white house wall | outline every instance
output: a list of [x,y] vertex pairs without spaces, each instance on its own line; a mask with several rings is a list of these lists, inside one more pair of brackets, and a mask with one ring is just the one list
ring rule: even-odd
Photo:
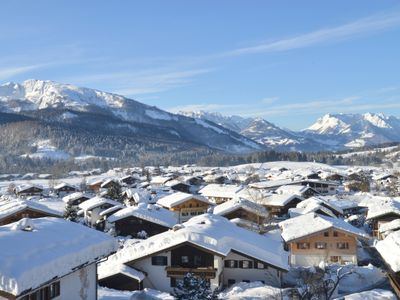
[[53,299],[57,300],[69,300],[73,299],[80,300],[97,300],[97,287],[96,268],[96,264],[91,264],[68,275],[60,279],[60,296]]
[[[280,286],[280,271],[272,267],[268,267],[267,269],[257,269],[251,268],[253,269],[233,268],[224,268],[223,275],[223,283],[226,287],[228,284],[228,280],[232,279],[236,281],[236,283],[241,282],[245,280],[254,281],[262,281],[269,285],[276,286]],[[235,253],[230,252],[224,260],[250,260],[250,259]]]
[[[166,266],[162,266],[152,265],[151,256],[142,260],[135,262],[134,267],[141,271],[142,271],[148,274],[143,281],[143,288],[150,288],[160,290],[160,291],[171,292],[174,290],[170,285],[170,279],[167,275],[167,271],[165,270]],[[170,252],[164,252],[156,255],[157,256],[167,256],[167,266],[171,266],[171,257]]]

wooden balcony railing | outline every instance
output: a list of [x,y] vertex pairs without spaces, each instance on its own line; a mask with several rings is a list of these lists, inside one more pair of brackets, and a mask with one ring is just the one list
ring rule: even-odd
[[216,275],[217,269],[211,267],[207,267],[201,268],[202,267],[196,268],[192,268],[176,267],[172,266],[170,267],[166,267],[167,275],[169,277],[183,277],[188,273],[193,273],[193,274],[198,276],[203,277],[206,279],[212,279],[216,277]]

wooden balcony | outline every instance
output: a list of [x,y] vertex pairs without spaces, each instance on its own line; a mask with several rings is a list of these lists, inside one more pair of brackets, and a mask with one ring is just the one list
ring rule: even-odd
[[193,274],[206,279],[212,279],[216,277],[216,275],[217,269],[211,267],[207,267],[201,268],[202,267],[196,268],[188,268],[171,266],[165,268],[167,272],[167,276],[170,277],[183,277],[188,273],[193,273]]

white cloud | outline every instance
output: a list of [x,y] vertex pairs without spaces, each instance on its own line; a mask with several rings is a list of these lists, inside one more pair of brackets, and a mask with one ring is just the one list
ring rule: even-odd
[[0,67],[0,80],[4,80],[9,79],[17,75],[23,74],[35,70],[45,67],[48,64],[39,64],[35,65],[20,66],[8,67]]
[[360,19],[353,22],[335,27],[321,29],[289,38],[268,42],[253,46],[240,48],[224,53],[224,55],[233,56],[253,54],[260,53],[284,51],[308,47],[320,44],[340,41],[356,37],[375,33],[391,29],[400,26],[400,12],[390,13],[377,15]]

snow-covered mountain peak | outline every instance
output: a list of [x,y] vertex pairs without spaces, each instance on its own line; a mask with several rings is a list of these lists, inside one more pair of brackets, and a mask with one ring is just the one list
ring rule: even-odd
[[389,119],[390,118],[381,113],[376,114],[370,113],[365,113],[364,115],[363,113],[363,118],[370,123],[375,126],[381,128],[393,128],[387,122]]
[[42,109],[50,107],[63,107],[72,108],[78,110],[84,110],[87,106],[92,105],[103,107],[119,108],[123,106],[127,98],[113,94],[99,91],[93,89],[77,87],[72,85],[59,83],[52,81],[31,79],[25,81],[20,84],[11,82],[4,84],[0,86],[0,100],[6,107],[7,101],[16,100],[20,101],[20,105],[8,108],[15,111],[38,109]]
[[348,124],[342,119],[343,115],[338,115],[326,114],[305,130],[305,131],[309,131],[314,132],[320,134],[337,134],[349,132],[350,128],[349,124]]

